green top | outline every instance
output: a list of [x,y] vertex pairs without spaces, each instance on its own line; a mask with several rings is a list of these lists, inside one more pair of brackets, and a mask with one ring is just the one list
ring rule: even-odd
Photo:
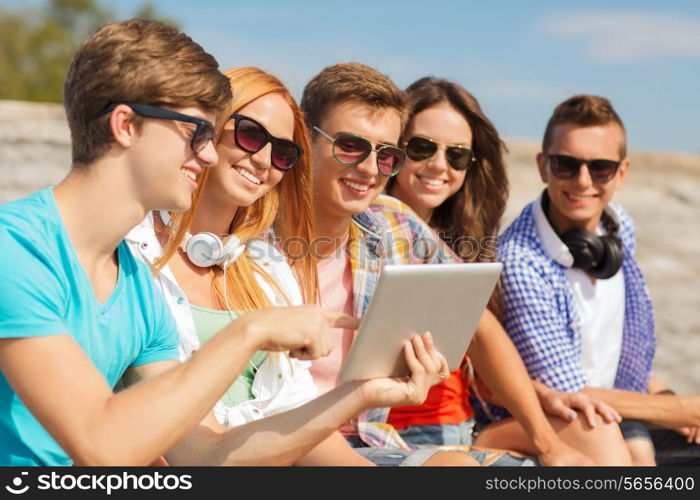
[[[202,345],[208,341],[218,332],[238,317],[240,313],[210,309],[203,307],[191,305],[192,312],[197,335]],[[234,407],[245,401],[253,399],[252,386],[257,369],[264,361],[268,353],[265,351],[257,351],[239,377],[233,383],[222,397],[221,400],[227,407]]]

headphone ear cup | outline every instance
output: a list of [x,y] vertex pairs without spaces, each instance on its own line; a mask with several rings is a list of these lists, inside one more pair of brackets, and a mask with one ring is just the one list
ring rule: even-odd
[[224,244],[221,256],[217,264],[224,270],[238,259],[245,250],[247,248],[238,237],[231,235],[225,244]]
[[608,279],[614,276],[619,270],[623,262],[623,253],[621,241],[618,237],[611,235],[606,235],[599,238],[605,250],[605,255],[602,261],[596,266],[590,270],[593,276],[600,279]]
[[220,261],[223,254],[223,250],[224,246],[219,237],[212,233],[203,232],[192,236],[187,242],[185,250],[190,261],[198,267],[210,267],[216,264]]
[[604,246],[598,237],[582,229],[574,228],[566,231],[560,238],[569,249],[574,259],[573,267],[580,268],[587,271],[597,266],[605,258],[605,250]]

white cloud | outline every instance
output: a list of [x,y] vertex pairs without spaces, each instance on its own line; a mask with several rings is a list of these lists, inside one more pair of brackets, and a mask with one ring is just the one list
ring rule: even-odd
[[556,15],[544,19],[538,27],[548,34],[558,38],[580,39],[584,42],[585,52],[592,60],[608,63],[628,63],[673,57],[700,59],[700,19],[640,12],[619,12],[617,13],[596,13]]

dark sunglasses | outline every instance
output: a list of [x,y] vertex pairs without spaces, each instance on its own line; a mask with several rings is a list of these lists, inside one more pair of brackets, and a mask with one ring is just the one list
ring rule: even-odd
[[549,159],[551,172],[556,177],[560,179],[571,179],[578,176],[581,166],[586,164],[591,177],[594,182],[602,184],[609,182],[615,175],[622,161],[603,159],[584,160],[572,156],[560,154],[550,154],[546,156]]
[[389,177],[395,176],[400,170],[404,164],[406,155],[404,151],[396,146],[380,144],[376,150],[367,138],[355,134],[345,133],[340,133],[335,138],[315,125],[313,128],[322,135],[333,143],[332,152],[334,159],[341,164],[347,166],[355,166],[361,163],[369,156],[372,151],[376,151],[377,155],[377,166],[380,174]]
[[[410,138],[405,144],[407,156],[414,161],[421,161],[430,158],[437,152],[439,143],[427,138],[414,136]],[[446,147],[445,154],[448,164],[454,169],[459,171],[466,170],[475,163],[475,157],[472,150],[464,146],[458,145],[450,145]]]
[[117,105],[124,104],[130,108],[139,115],[150,118],[165,119],[195,124],[196,128],[191,138],[190,145],[191,149],[196,153],[201,152],[209,142],[213,140],[216,135],[216,131],[214,125],[207,120],[187,115],[170,110],[150,105],[131,103],[111,103],[100,115],[106,114],[114,110]]
[[303,153],[303,149],[291,140],[277,138],[271,135],[263,125],[251,118],[241,114],[234,114],[230,116],[234,121],[234,138],[235,142],[240,149],[250,153],[256,153],[265,147],[268,142],[272,144],[271,153],[271,164],[276,168],[283,171],[290,170],[298,161]]

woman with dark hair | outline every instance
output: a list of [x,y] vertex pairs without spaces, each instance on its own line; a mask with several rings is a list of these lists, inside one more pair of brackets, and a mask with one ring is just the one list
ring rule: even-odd
[[[482,427],[475,444],[510,449],[539,457],[541,462],[548,462],[540,436],[552,437],[555,432],[564,443],[592,458],[595,464],[629,464],[629,457],[617,425],[620,416],[604,403],[578,393],[559,393],[529,379],[521,359],[497,320],[499,299],[496,291],[477,329],[477,334],[465,358],[464,369],[454,372],[450,378],[432,389],[424,405],[392,409],[388,420],[407,442],[414,444],[471,444],[474,411],[469,401],[467,377],[474,367],[489,389],[480,384],[485,397],[510,410],[514,416],[490,425],[479,404],[477,409]],[[407,204],[438,233],[441,238],[466,262],[486,262],[496,260],[496,241],[508,194],[508,182],[503,155],[505,146],[494,126],[481,109],[477,100],[459,84],[426,76],[408,87],[409,117],[400,141],[408,156],[404,168],[388,183],[387,192]],[[576,410],[584,411],[586,418],[576,418]]]
[[[427,77],[414,82],[407,90],[410,100],[409,120],[402,136],[402,142],[409,156],[401,172],[389,181],[386,191],[409,205],[420,216],[434,228],[462,259],[468,262],[494,261],[495,240],[507,200],[509,187],[503,155],[504,145],[492,123],[483,113],[476,99],[460,85],[444,80]],[[434,130],[433,134],[445,138],[441,144],[427,133]],[[466,245],[466,241],[480,243],[477,247]]]

